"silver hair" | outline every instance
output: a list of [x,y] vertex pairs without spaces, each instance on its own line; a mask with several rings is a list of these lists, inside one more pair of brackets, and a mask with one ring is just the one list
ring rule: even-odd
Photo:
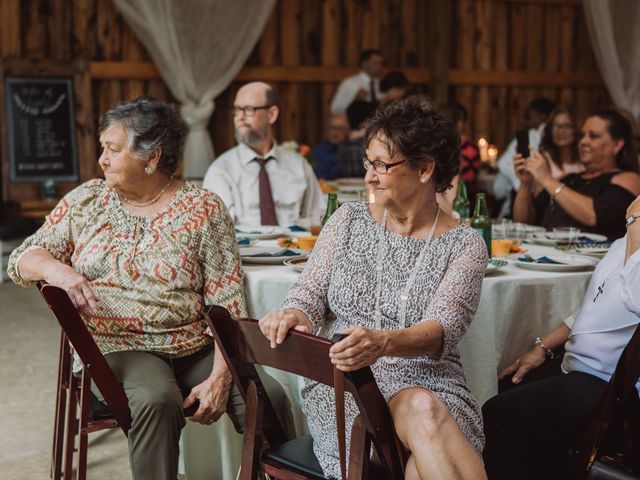
[[149,96],[142,96],[130,101],[121,102],[113,106],[99,119],[99,134],[116,124],[121,124],[127,133],[129,150],[134,158],[145,161],[152,157],[156,150],[160,148],[162,153],[157,167],[159,171],[167,175],[172,175],[177,169],[181,158],[187,131],[187,127],[184,121],[174,106]]

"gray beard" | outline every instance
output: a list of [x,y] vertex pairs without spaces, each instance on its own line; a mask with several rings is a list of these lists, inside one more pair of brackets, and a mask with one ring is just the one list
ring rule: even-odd
[[243,143],[246,145],[251,146],[256,144],[261,143],[267,138],[268,129],[263,132],[259,132],[252,129],[248,129],[245,133],[241,133],[237,128],[235,131],[235,138],[238,143]]

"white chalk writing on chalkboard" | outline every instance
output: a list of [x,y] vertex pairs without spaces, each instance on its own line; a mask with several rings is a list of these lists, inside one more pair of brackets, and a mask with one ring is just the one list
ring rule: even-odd
[[70,180],[77,180],[77,153],[76,148],[72,80],[67,78],[51,77],[18,77],[10,76],[5,78],[5,85],[7,89],[7,98],[11,99],[8,110],[8,139],[11,181],[41,181],[52,178]]

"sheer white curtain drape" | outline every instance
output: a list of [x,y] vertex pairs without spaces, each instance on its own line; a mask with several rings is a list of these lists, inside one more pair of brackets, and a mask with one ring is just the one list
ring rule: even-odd
[[213,146],[206,128],[214,108],[214,98],[226,88],[244,64],[263,30],[276,0],[113,0],[117,7],[150,54],[161,75],[174,96],[181,104],[181,112],[190,129],[185,146],[183,174],[186,179],[201,179],[214,156]]
[[611,96],[617,106],[630,110],[634,115],[636,119],[640,119],[640,27],[640,2],[636,0],[584,0],[584,7],[588,28],[596,58],[600,67],[601,73]]

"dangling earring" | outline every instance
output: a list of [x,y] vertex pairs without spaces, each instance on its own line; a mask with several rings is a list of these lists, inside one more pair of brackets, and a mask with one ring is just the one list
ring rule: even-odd
[[144,172],[148,175],[152,175],[155,171],[156,170],[152,167],[148,165],[144,168]]

